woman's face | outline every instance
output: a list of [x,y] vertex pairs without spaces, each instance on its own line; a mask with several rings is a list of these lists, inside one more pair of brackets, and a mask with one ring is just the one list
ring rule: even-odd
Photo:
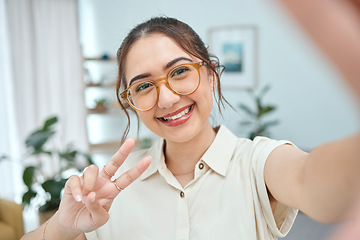
[[[174,93],[166,86],[164,81],[159,83],[159,99],[155,107],[148,111],[144,112],[137,112],[141,120],[151,131],[169,141],[178,142],[184,142],[192,140],[201,133],[205,133],[211,128],[208,120],[211,112],[213,103],[212,94],[214,83],[214,74],[210,74],[205,65],[200,68],[200,84],[198,89],[192,94],[185,96],[181,96]],[[131,80],[135,77],[143,76],[144,77],[134,81],[142,81],[146,79],[154,80],[164,77],[175,67],[181,64],[201,62],[202,61],[188,54],[181,48],[177,44],[174,40],[162,34],[154,34],[138,40],[137,40],[131,48],[126,58],[125,67],[125,77],[128,87]]]

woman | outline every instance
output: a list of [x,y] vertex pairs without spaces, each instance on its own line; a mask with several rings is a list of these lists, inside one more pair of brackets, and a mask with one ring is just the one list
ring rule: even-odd
[[[217,91],[219,109],[226,102],[221,93],[218,63],[210,57],[202,41],[189,26],[175,19],[161,17],[152,19],[134,28],[125,39],[118,52],[119,72],[117,92],[136,112],[142,122],[153,132],[163,138],[149,149],[129,154],[134,144],[134,139],[128,139],[101,171],[95,166],[89,166],[81,177],[73,176],[67,182],[59,210],[50,220],[35,231],[26,235],[25,239],[127,239],[277,239],[289,231],[299,208],[315,219],[323,222],[340,221],[356,196],[355,192],[359,163],[356,159],[360,135],[323,145],[308,154],[300,150],[287,141],[279,141],[258,137],[254,141],[236,138],[224,125],[213,129],[208,121],[213,105],[212,98],[213,92]],[[118,101],[124,106],[124,101]]]

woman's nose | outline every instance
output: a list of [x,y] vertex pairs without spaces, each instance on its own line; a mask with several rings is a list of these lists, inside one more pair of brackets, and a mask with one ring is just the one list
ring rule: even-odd
[[159,87],[159,92],[158,107],[164,109],[172,107],[174,104],[180,101],[180,96],[172,91],[171,88],[170,90],[166,84],[160,84]]

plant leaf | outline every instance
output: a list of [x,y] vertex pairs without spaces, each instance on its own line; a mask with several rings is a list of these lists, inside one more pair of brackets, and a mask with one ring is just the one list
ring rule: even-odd
[[46,181],[42,184],[43,189],[51,195],[51,198],[60,198],[60,194],[65,185],[66,181],[66,179],[54,180],[56,179],[50,179]]
[[256,133],[253,131],[249,133],[249,137],[248,138],[252,140],[256,137]]
[[39,212],[46,212],[54,210],[57,210],[59,207],[61,199],[54,200],[50,199],[51,200],[46,201],[46,203],[40,207],[39,208]]
[[249,89],[245,89],[245,90],[250,97],[255,99],[256,97],[256,96],[255,92],[253,88],[247,88]]
[[37,193],[35,192],[31,189],[30,189],[26,192],[25,192],[22,198],[22,202],[24,206],[29,205],[32,198],[33,199],[35,196],[36,198]]
[[241,125],[244,126],[248,126],[252,124],[254,124],[254,122],[249,120],[243,120],[245,121],[241,121]]
[[279,120],[271,120],[273,121],[269,121],[263,124],[263,128],[265,129],[269,127],[270,126],[278,125],[280,122]]
[[262,116],[271,112],[277,109],[276,108],[276,107],[272,105],[268,105],[260,109],[259,113],[259,117],[263,117]]
[[77,154],[79,153],[75,150],[69,150],[69,149],[64,152],[60,152],[58,153],[60,158],[61,158],[69,162],[74,162]]
[[259,118],[261,117],[261,112],[263,108],[261,101],[262,100],[258,97],[255,98],[256,101],[257,113],[256,117]]
[[257,114],[253,112],[250,108],[243,104],[241,104],[240,103],[239,108],[252,117],[256,117]]
[[42,184],[43,189],[48,193],[50,194],[50,199],[48,199],[44,205],[39,208],[39,212],[43,212],[51,210],[55,210],[59,207],[61,199],[61,192],[64,187],[67,180],[68,179],[63,179],[57,180],[53,179],[49,179]]
[[43,130],[46,130],[50,128],[50,126],[51,126],[57,122],[58,120],[59,119],[55,116],[53,117],[51,117],[46,120],[43,127]]
[[25,142],[27,147],[31,147],[38,151],[40,151],[42,147],[47,141],[49,138],[55,134],[55,131],[51,130],[37,130],[28,136]]
[[258,98],[263,98],[265,94],[269,91],[271,87],[270,84],[268,84],[264,86],[258,95],[260,97]]
[[23,180],[26,186],[30,189],[32,184],[33,184],[34,180],[34,177],[36,169],[34,166],[30,166],[26,168],[23,173]]
[[40,149],[35,149],[29,154],[32,155],[46,154],[51,156],[52,154],[52,152],[43,150],[42,148],[38,148]]

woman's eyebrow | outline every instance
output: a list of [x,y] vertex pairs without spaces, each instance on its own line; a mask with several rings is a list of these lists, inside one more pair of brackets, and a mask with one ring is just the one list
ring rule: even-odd
[[138,75],[131,79],[128,86],[131,86],[132,83],[138,80],[149,77],[151,74],[147,73],[142,74]]
[[183,60],[191,62],[193,62],[193,60],[189,58],[183,57],[179,57],[177,58],[176,58],[165,65],[163,69],[166,70],[172,66],[176,63]]
[[[178,62],[184,60],[189,62],[193,62],[193,60],[189,58],[183,57],[180,57],[176,58],[166,64],[163,69],[166,70]],[[149,73],[142,73],[144,74],[140,74],[131,79],[128,86],[130,86],[134,82],[141,79],[146,78],[151,76],[151,74]]]

